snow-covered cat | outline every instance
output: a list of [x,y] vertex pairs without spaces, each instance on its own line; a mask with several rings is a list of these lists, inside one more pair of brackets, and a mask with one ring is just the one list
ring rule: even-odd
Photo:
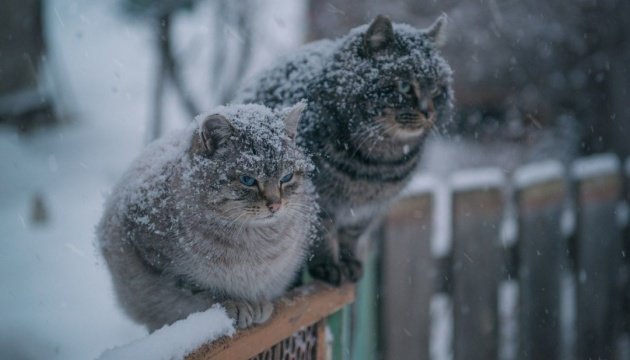
[[215,303],[221,303],[240,328],[266,321],[274,310],[271,300],[283,293],[301,266],[312,235],[317,208],[314,188],[307,175],[313,167],[295,143],[294,136],[304,105],[300,103],[289,109],[273,111],[261,105],[241,105],[218,108],[196,126],[157,141],[148,147],[128,170],[107,201],[104,215],[97,229],[99,243],[112,275],[119,302],[132,318],[148,327],[151,331],[185,317],[191,313],[205,310]]
[[322,221],[326,228],[321,233],[315,255],[308,265],[313,276],[336,284],[346,281],[357,281],[362,274],[362,266],[356,255],[356,242],[374,219],[385,212],[388,206],[405,185],[418,164],[425,138],[433,126],[438,126],[450,120],[452,107],[451,70],[436,49],[444,39],[446,17],[440,17],[429,29],[419,30],[407,25],[393,24],[385,16],[377,16],[369,26],[360,26],[338,40],[323,40],[310,44],[295,52],[257,78],[235,98],[240,102],[261,103],[271,107],[286,106],[305,97],[309,105],[298,130],[298,142],[307,149],[315,164],[314,183],[317,189]]

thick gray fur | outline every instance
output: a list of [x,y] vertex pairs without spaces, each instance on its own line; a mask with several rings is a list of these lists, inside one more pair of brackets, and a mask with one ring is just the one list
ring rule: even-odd
[[[129,315],[152,331],[195,312],[206,310],[214,303],[221,303],[240,328],[267,320],[273,311],[272,300],[284,292],[301,266],[312,236],[317,210],[314,188],[307,175],[313,166],[294,142],[295,127],[305,105],[300,104],[292,109],[273,111],[261,105],[244,105],[218,108],[213,115],[199,119],[199,125],[157,141],[145,150],[126,173],[107,201],[104,215],[97,230],[99,244],[112,276],[118,300]],[[240,182],[240,175],[248,175],[257,180],[256,186],[246,186]],[[280,184],[280,179],[292,171],[292,180]]]
[[320,234],[321,240],[314,249],[315,255],[309,265],[312,275],[336,284],[349,280],[356,281],[362,273],[361,263],[356,256],[356,242],[374,219],[381,215],[405,185],[416,168],[420,158],[425,137],[431,129],[450,121],[452,108],[451,69],[438,53],[437,47],[444,42],[445,17],[441,17],[427,30],[419,30],[407,25],[391,23],[386,17],[377,16],[370,26],[357,27],[347,35],[336,40],[324,40],[309,44],[287,57],[255,79],[236,96],[236,102],[261,103],[271,107],[285,106],[306,98],[308,104],[298,131],[298,142],[306,148],[316,167],[314,182],[319,196],[320,216],[325,227]]

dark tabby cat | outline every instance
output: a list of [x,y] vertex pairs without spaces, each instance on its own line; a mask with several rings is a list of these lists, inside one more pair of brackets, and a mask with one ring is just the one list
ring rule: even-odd
[[443,42],[446,17],[441,17],[428,29],[420,30],[401,24],[393,25],[385,16],[377,16],[369,26],[358,27],[345,36],[335,41],[323,40],[308,45],[263,74],[236,97],[238,101],[264,104],[271,107],[284,106],[306,98],[309,105],[300,124],[298,142],[305,147],[313,159],[317,169],[313,179],[318,192],[322,222],[327,226],[320,236],[326,239],[319,242],[309,266],[312,276],[337,284],[360,279],[362,267],[356,255],[356,242],[375,217],[382,213],[405,185],[418,163],[425,137],[432,128],[450,120],[452,105],[451,70],[435,49]]
[[105,214],[98,227],[98,237],[102,251],[112,274],[119,301],[130,316],[152,330],[208,308],[214,303],[222,303],[239,328],[266,321],[273,311],[272,299],[283,293],[301,266],[310,241],[317,208],[314,188],[307,175],[313,166],[295,144],[294,135],[304,104],[299,104],[289,111],[273,112],[262,105],[244,105],[218,108],[215,115],[208,116],[198,128],[191,128],[153,143],[130,168],[107,202]]

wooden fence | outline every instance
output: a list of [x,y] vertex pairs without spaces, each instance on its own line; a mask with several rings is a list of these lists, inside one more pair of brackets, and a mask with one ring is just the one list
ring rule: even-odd
[[187,360],[214,359],[434,359],[441,360],[546,359],[597,359],[630,360],[630,229],[627,212],[630,201],[630,158],[623,164],[614,155],[602,155],[578,160],[567,166],[551,161],[525,166],[510,175],[495,169],[479,169],[455,174],[448,179],[415,178],[375,232],[362,244],[361,253],[365,262],[365,277],[355,286],[347,285],[338,289],[317,283],[295,290],[277,303],[274,315],[269,322],[206,345],[188,355]]
[[552,161],[526,166],[508,176],[495,169],[482,169],[456,174],[447,181],[416,179],[403,199],[392,210],[384,223],[381,241],[380,325],[381,337],[380,357],[387,359],[629,359],[629,265],[627,256],[630,237],[628,222],[630,159],[623,165],[614,155],[603,155],[579,160],[568,166]]

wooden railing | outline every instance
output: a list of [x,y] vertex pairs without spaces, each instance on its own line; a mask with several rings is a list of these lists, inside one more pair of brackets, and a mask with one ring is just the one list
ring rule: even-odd
[[185,360],[211,360],[258,359],[264,360],[279,359],[313,359],[324,360],[328,352],[325,331],[327,317],[338,311],[344,306],[354,301],[355,295],[354,286],[349,284],[339,288],[335,288],[318,282],[296,289],[276,302],[273,317],[266,323],[239,332],[232,337],[223,338],[203,346],[187,356]]

